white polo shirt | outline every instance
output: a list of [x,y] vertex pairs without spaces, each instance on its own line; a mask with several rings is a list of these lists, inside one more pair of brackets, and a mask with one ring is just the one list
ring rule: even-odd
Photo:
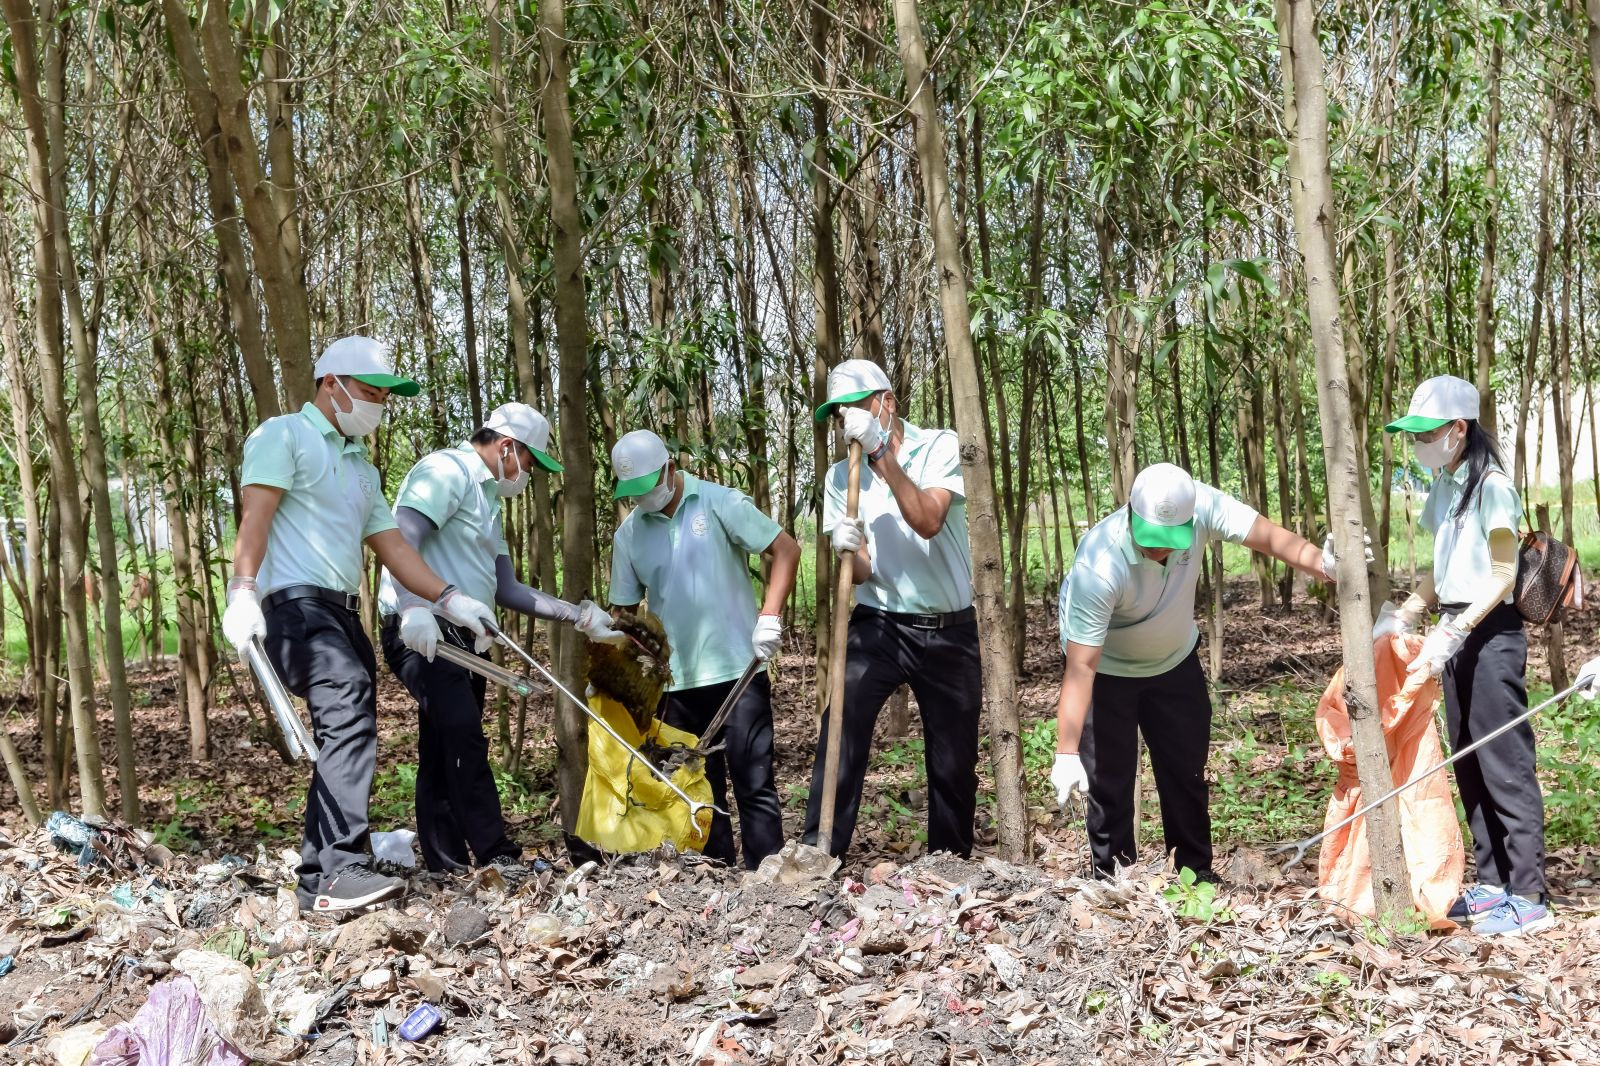
[[[1485,585],[1491,580],[1489,538],[1494,529],[1507,529],[1515,537],[1522,518],[1522,502],[1509,477],[1495,466],[1486,471],[1466,513],[1458,518],[1454,513],[1465,486],[1469,466],[1463,462],[1455,472],[1441,471],[1434,480],[1419,520],[1423,528],[1434,534],[1434,585],[1438,603],[1469,604],[1477,601]],[[1508,591],[1502,603],[1512,603],[1515,590]]]
[[1216,538],[1237,543],[1244,541],[1259,514],[1251,507],[1210,486],[1196,482],[1195,540],[1191,548],[1171,553],[1163,565],[1143,556],[1132,540],[1128,508],[1124,505],[1099,522],[1080,542],[1071,571],[1060,586],[1058,613],[1063,650],[1068,641],[1103,649],[1098,671],[1112,676],[1147,677],[1163,674],[1180,664],[1196,646],[1199,632],[1194,620],[1196,586],[1204,566],[1204,548]]
[[[941,614],[962,610],[972,605],[971,569],[963,479],[957,434],[948,430],[925,430],[903,420],[904,436],[895,457],[912,482],[922,489],[945,488],[953,497],[943,528],[932,538],[924,538],[907,524],[887,482],[862,460],[858,515],[864,523],[873,570],[868,581],[855,587],[857,602],[879,609],[898,613]],[[826,479],[822,531],[830,533],[844,515],[850,463],[845,459],[831,466]]]
[[662,621],[670,646],[671,691],[707,686],[739,678],[753,657],[752,635],[758,611],[749,556],[765,551],[782,530],[743,493],[684,473],[682,496],[672,516],[633,510],[614,533],[609,600],[617,605],[634,605],[647,596],[649,609]]
[[306,402],[298,413],[282,415],[264,421],[245,440],[241,478],[242,485],[261,485],[284,490],[269,529],[266,550],[257,577],[261,596],[291,585],[309,584],[349,594],[357,593],[363,576],[362,545],[366,538],[397,526],[384,496],[378,470],[367,460],[365,444],[341,435],[314,404]]
[[[472,446],[466,444],[434,452],[417,461],[402,483],[394,507],[411,507],[433,522],[436,530],[423,539],[418,553],[435,573],[481,603],[492,604],[496,595],[496,556],[509,553],[502,529],[502,504],[494,474]],[[386,567],[381,578],[379,601],[382,614],[398,612],[398,589]]]

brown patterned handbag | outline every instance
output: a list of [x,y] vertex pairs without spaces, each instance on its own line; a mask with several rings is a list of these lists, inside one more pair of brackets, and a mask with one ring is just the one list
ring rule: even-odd
[[1582,602],[1582,576],[1577,552],[1544,531],[1531,529],[1523,535],[1519,551],[1519,564],[1514,589],[1514,603],[1527,622],[1542,626],[1558,619],[1562,609]]

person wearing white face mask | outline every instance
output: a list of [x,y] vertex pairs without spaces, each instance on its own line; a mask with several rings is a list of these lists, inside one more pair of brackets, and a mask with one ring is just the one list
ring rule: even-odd
[[[514,402],[499,406],[465,443],[424,455],[405,476],[394,504],[401,533],[432,567],[475,597],[513,611],[574,626],[591,640],[621,640],[608,614],[588,599],[574,605],[518,581],[503,533],[502,501],[523,492],[533,471],[559,473],[563,467],[547,453],[551,429],[545,417],[529,405]],[[522,850],[508,838],[482,726],[485,678],[435,654],[441,639],[484,655],[490,643],[447,623],[441,628],[430,609],[385,571],[380,585],[381,643],[387,663],[417,701],[419,722],[416,809],[418,841],[426,868],[435,872],[462,872],[474,864],[516,867]]]
[[[1441,615],[1408,669],[1440,677],[1451,747],[1456,750],[1525,712],[1527,639],[1513,596],[1517,571],[1517,531],[1522,515],[1521,499],[1503,469],[1495,440],[1480,426],[1480,394],[1471,383],[1450,375],[1423,380],[1413,395],[1407,415],[1387,425],[1386,431],[1409,433],[1417,463],[1434,471],[1434,480],[1421,516],[1421,525],[1434,535],[1434,567],[1398,610],[1383,604],[1373,637],[1416,631],[1435,606]],[[1536,770],[1536,742],[1530,723],[1525,722],[1455,764],[1456,781],[1472,835],[1478,881],[1455,904],[1448,916],[1486,935],[1525,933],[1552,925],[1544,873],[1544,811]]]
[[[795,581],[800,555],[798,543],[742,492],[680,472],[662,440],[653,432],[638,429],[620,438],[611,452],[616,499],[635,504],[614,535],[609,597],[615,608],[633,610],[647,597],[649,609],[660,619],[670,645],[671,680],[662,717],[669,725],[700,736],[752,660],[769,661],[781,648],[781,611]],[[729,775],[738,808],[743,861],[750,870],[783,845],[782,815],[774,778],[770,681],[763,666],[737,701],[716,741],[726,750],[706,758],[706,774],[718,806],[725,809]],[[737,858],[730,818],[715,814],[704,854],[731,865]],[[758,613],[749,570],[750,554],[764,555],[771,567]]]
[[[888,697],[903,683],[912,689],[924,726],[924,760],[928,785],[927,848],[967,856],[973,847],[982,680],[958,436],[953,431],[923,429],[898,416],[898,399],[883,368],[866,359],[843,360],[828,373],[826,402],[814,413],[817,421],[840,415],[845,439],[861,443],[859,518],[845,518],[849,462],[833,463],[825,482],[822,530],[830,534],[833,550],[849,561],[857,599],[848,626],[843,708],[828,708],[817,742],[803,839],[841,857],[848,849],[859,813],[875,721]],[[836,712],[842,728],[832,841],[819,842],[826,742]]]
[[359,439],[378,426],[388,396],[417,396],[419,385],[395,373],[385,345],[366,337],[345,337],[330,344],[316,363],[317,395],[298,412],[269,419],[252,432],[244,446],[240,519],[222,629],[236,651],[258,638],[287,689],[307,700],[320,753],[308,792],[297,896],[303,909],[329,912],[361,907],[400,894],[405,884],[372,868],[367,810],[377,751],[375,655],[358,616],[364,542],[390,571],[418,594],[422,608],[480,635],[490,608],[439,576],[403,537],[385,499],[381,479]]

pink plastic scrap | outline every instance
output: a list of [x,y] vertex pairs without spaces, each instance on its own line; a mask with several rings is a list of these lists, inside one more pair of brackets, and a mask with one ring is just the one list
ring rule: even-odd
[[198,1066],[248,1066],[249,1060],[225,1042],[209,1018],[193,981],[188,976],[178,976],[153,986],[146,1002],[132,1019],[113,1027],[96,1047],[89,1061],[91,1066],[167,1066],[174,1063],[194,1064]]

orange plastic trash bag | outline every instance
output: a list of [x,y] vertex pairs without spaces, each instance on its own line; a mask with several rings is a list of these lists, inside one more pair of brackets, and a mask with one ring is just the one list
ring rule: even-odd
[[[1440,771],[1396,798],[1413,899],[1418,910],[1437,929],[1454,925],[1445,915],[1460,893],[1464,869],[1463,843],[1448,774]],[[1443,760],[1442,750],[1433,712],[1439,684],[1427,674],[1409,675],[1405,669],[1424,642],[1418,635],[1382,637],[1374,644],[1378,691],[1392,778],[1396,785],[1415,779]],[[1354,914],[1369,917],[1375,914],[1366,816],[1328,836],[1321,845],[1318,875],[1320,895]],[[1365,803],[1357,773],[1344,694],[1344,670],[1341,666],[1319,702],[1316,717],[1319,738],[1340,771],[1323,826],[1333,826]]]

